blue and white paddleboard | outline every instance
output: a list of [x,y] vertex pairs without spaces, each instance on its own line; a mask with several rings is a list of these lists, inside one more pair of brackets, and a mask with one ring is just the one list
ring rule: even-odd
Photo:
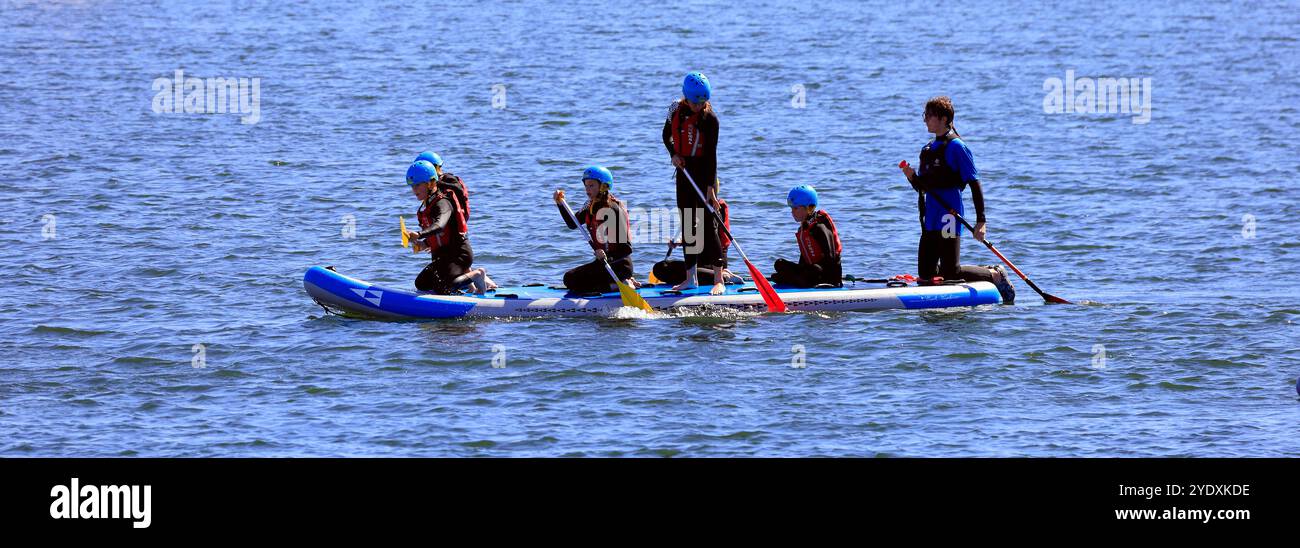
[[[539,286],[503,287],[483,295],[439,295],[376,285],[319,266],[309,269],[303,279],[305,289],[314,300],[329,311],[354,316],[394,319],[432,319],[474,316],[499,317],[610,316],[623,305],[619,293],[579,295],[560,289]],[[1002,303],[997,287],[987,281],[951,285],[888,287],[864,283],[847,283],[843,288],[809,289],[774,286],[790,311],[858,311],[888,309],[920,309],[975,306]],[[681,292],[672,291],[667,284],[640,288],[639,294],[655,309],[666,311],[676,308],[709,306],[758,311],[767,309],[753,282],[728,286],[724,295],[710,295],[708,286]]]

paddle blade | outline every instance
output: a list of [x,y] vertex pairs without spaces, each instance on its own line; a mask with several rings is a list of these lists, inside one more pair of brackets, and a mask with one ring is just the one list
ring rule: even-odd
[[1045,293],[1042,295],[1047,303],[1056,304],[1074,304],[1064,299],[1050,294]]
[[768,307],[769,312],[786,312],[786,306],[774,289],[760,270],[748,260],[744,261],[750,272],[756,287],[759,289],[764,301]]
[[653,271],[649,274],[648,281],[649,283],[654,284],[658,284],[662,282],[654,275]]
[[619,290],[623,305],[630,307],[639,308],[648,312],[653,312],[652,307],[637,293],[635,289],[620,281],[617,284]]
[[404,218],[399,216],[399,224],[401,232],[401,242],[403,247],[405,248],[410,246],[410,244],[407,232],[406,226],[404,222]]

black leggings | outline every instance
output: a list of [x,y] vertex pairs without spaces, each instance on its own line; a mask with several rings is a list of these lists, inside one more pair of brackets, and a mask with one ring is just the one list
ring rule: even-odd
[[[568,270],[564,275],[564,286],[573,293],[609,292],[612,290],[613,282],[608,274],[602,261],[594,260],[593,261]],[[633,277],[633,265],[630,256],[610,261],[610,265],[621,281]]]
[[[703,201],[683,172],[678,169],[676,191],[683,238],[682,244],[685,258],[685,264],[688,269],[693,266],[702,267],[712,267],[721,266],[721,244],[719,228],[715,215],[709,212],[707,204]],[[689,248],[700,245],[698,241],[686,241],[688,233],[703,239],[703,247],[698,251],[692,254]],[[702,182],[697,174],[692,171],[692,176],[701,186],[699,190],[707,195],[707,191],[712,181]],[[688,220],[687,210],[693,211]]]
[[818,286],[818,273],[812,268],[806,268],[802,265],[785,259],[777,259],[774,265],[775,272],[771,278],[774,283],[785,286],[805,288]]
[[[686,280],[687,268],[685,262],[677,260],[665,260],[655,264],[652,270],[655,276],[660,282],[675,285],[681,283]],[[714,272],[717,267],[701,266],[697,273],[698,284],[705,285],[711,285],[715,284]]]
[[961,240],[957,237],[944,237],[943,231],[923,231],[918,248],[918,259],[917,276],[920,280],[927,281],[938,275],[947,280],[963,279],[967,281],[993,281],[992,274],[988,268],[980,266],[960,266],[960,252]]
[[818,268],[816,265],[796,263],[785,259],[777,259],[774,265],[775,273],[770,277],[774,283],[786,286],[804,288],[809,288],[824,284],[836,287],[842,286],[842,272],[839,264],[835,263],[825,269]]
[[448,249],[445,253],[440,249],[440,253],[435,254],[432,262],[424,268],[414,281],[418,291],[430,291],[440,294],[453,294],[457,288],[454,282],[457,278],[469,271],[473,260],[472,251],[467,241],[462,247]]

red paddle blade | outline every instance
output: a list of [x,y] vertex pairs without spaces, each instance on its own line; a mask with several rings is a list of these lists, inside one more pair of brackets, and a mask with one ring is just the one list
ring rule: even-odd
[[1046,302],[1054,304],[1074,304],[1064,299],[1050,294],[1043,293],[1043,296]]
[[770,312],[786,312],[786,306],[774,289],[760,270],[749,261],[745,259],[745,263],[750,272],[756,287],[758,288]]

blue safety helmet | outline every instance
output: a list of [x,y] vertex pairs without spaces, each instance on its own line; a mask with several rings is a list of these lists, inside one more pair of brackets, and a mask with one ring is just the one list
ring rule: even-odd
[[800,185],[790,190],[787,198],[787,202],[790,207],[818,206],[818,196],[816,191],[812,186],[806,185]]
[[437,173],[433,164],[424,160],[418,160],[411,164],[406,173],[406,181],[408,185],[412,187],[429,182],[437,177]]
[[425,151],[420,153],[414,161],[419,161],[424,160],[435,166],[441,167],[443,165],[443,161],[438,154],[431,151]]
[[682,92],[684,97],[689,101],[696,104],[710,100],[712,87],[707,77],[703,74],[699,72],[692,72],[686,75],[682,87]]
[[582,180],[592,179],[596,180],[612,188],[613,182],[613,177],[611,172],[605,167],[598,165],[590,165],[583,170]]

